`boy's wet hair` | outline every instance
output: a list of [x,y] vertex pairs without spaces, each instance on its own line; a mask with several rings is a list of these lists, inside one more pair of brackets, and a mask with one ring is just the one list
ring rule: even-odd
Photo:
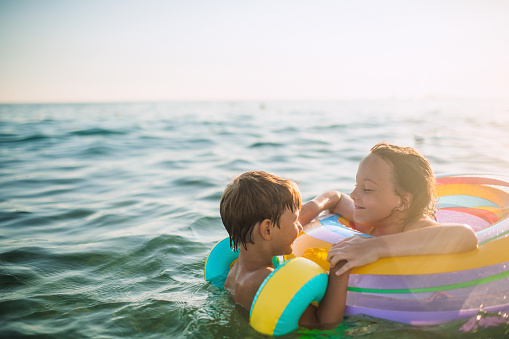
[[301,196],[297,186],[293,181],[284,179],[262,171],[251,171],[242,174],[235,178],[225,189],[220,202],[220,212],[222,221],[230,237],[230,246],[236,251],[241,244],[247,250],[247,243],[254,243],[253,236],[253,228],[257,223],[269,218],[273,225],[280,227],[279,222],[281,216],[287,208],[293,212],[301,209]]
[[406,223],[422,215],[426,215],[435,220],[436,220],[435,214],[437,198],[435,177],[432,171],[429,161],[423,156],[411,147],[405,147],[397,146],[386,143],[379,143],[371,148],[370,153],[378,155],[392,167],[394,176],[393,180],[396,188],[396,192],[403,200],[403,193],[409,192],[413,195],[412,201],[407,210],[408,214],[405,220]]

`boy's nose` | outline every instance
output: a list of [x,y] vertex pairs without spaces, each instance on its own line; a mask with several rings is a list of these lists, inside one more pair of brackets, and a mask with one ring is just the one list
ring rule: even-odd
[[303,231],[303,227],[299,221],[298,226],[299,233]]

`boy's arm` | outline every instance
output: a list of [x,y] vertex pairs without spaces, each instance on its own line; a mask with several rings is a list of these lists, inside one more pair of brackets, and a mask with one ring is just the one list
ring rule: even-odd
[[353,204],[350,197],[337,191],[329,191],[322,194],[302,205],[299,218],[300,225],[305,225],[318,216],[323,211],[328,210],[334,213],[338,213],[350,220],[353,212]]
[[338,276],[336,273],[342,266],[345,262],[337,264],[333,269],[332,267],[329,275],[327,288],[324,296],[318,307],[311,305],[310,304],[302,315],[299,321],[299,325],[309,328],[326,330],[335,328],[342,322],[345,308],[348,284],[349,272],[343,274]]
[[460,224],[440,224],[435,226],[431,226],[409,231],[390,235],[386,235],[374,238],[365,238],[358,236],[352,237],[334,245],[329,251],[327,259],[333,267],[338,262],[342,260],[349,261],[342,268],[337,271],[337,274],[341,274],[347,270],[357,267],[372,263],[383,257],[392,257],[412,255],[425,255],[459,253],[475,249],[477,246],[477,238],[475,233],[469,226]]

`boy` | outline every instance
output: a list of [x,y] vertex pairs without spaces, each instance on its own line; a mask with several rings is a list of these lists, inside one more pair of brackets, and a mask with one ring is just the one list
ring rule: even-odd
[[[336,192],[328,192],[301,206],[301,196],[295,183],[261,171],[251,171],[240,175],[227,186],[221,199],[220,210],[222,221],[229,234],[231,247],[239,250],[238,259],[229,272],[224,287],[231,292],[235,301],[249,310],[255,295],[263,281],[275,268],[272,263],[273,256],[291,254],[293,242],[302,230],[301,224],[306,224],[324,210],[334,208],[338,203],[341,195]],[[335,266],[330,273],[326,292],[318,307],[309,305],[299,320],[299,325],[310,328],[333,329],[342,321],[348,284],[348,272],[338,277],[335,273],[342,265]]]

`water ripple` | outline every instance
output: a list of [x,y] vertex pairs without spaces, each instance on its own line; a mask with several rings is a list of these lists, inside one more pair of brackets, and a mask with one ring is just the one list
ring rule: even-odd
[[[507,105],[427,101],[348,101],[342,102],[225,102],[52,105],[0,105],[0,230],[0,337],[127,338],[223,338],[263,338],[248,325],[248,313],[234,303],[227,292],[214,288],[203,280],[203,266],[208,252],[217,241],[227,236],[219,215],[219,201],[225,186],[234,177],[246,170],[264,170],[297,180],[304,199],[310,199],[325,190],[339,189],[347,193],[353,189],[358,163],[375,143],[384,140],[415,147],[430,159],[435,172],[505,172],[509,166]],[[483,337],[502,337],[507,334],[507,321],[502,316],[494,327],[484,328],[484,323],[473,322],[472,333],[457,331],[467,320],[436,327],[417,328],[360,316],[350,318],[328,336],[361,336],[472,337],[482,332]],[[321,333],[297,332],[288,337],[325,335]]]

